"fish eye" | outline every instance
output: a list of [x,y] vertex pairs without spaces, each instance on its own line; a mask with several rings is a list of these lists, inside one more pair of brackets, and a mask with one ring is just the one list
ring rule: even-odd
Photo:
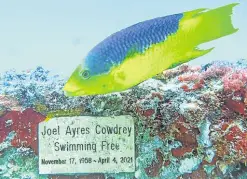
[[85,79],[88,79],[90,77],[90,73],[89,70],[84,70],[80,72],[80,76]]

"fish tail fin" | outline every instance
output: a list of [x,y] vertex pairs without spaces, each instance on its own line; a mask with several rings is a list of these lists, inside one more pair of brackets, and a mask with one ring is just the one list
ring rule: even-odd
[[199,50],[198,45],[229,35],[234,33],[238,31],[238,29],[234,28],[232,22],[231,16],[233,11],[233,7],[239,4],[238,3],[230,4],[225,6],[210,10],[206,11],[204,8],[186,12],[183,13],[183,17],[180,21],[179,25],[179,29],[174,37],[176,39],[172,40],[178,42],[174,43],[173,49],[176,48],[176,56],[175,60],[181,63],[187,62],[193,59],[206,54],[210,52],[213,48],[206,50]]
[[[238,31],[238,30],[233,27],[231,16],[233,11],[233,7],[234,7],[239,4],[235,3],[214,9],[204,12],[207,9],[198,9],[193,11],[185,12],[184,14],[185,22],[185,26],[191,22],[193,23],[194,19],[199,24],[196,26],[194,30],[195,34],[195,39],[199,40],[199,44],[203,43],[223,37],[234,33]],[[191,29],[192,31],[193,33],[193,29]]]

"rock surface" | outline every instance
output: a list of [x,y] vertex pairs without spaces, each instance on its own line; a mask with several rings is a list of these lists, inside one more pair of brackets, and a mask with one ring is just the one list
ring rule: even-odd
[[[178,177],[184,178],[247,178],[247,168],[245,164],[247,160],[247,127],[246,123],[247,101],[247,61],[241,60],[235,63],[215,62],[199,67],[193,67],[185,64],[173,69],[165,71],[158,79],[151,79],[129,90],[119,93],[86,97],[68,97],[64,96],[62,88],[66,80],[58,76],[53,76],[47,71],[40,67],[35,70],[18,73],[13,70],[0,74],[0,178],[6,179],[33,178],[59,178],[102,179],[106,178],[125,179],[136,178],[140,179],[159,178],[173,179]],[[103,174],[83,176],[58,176],[38,175],[37,136],[37,127],[39,122],[43,121],[46,117],[57,116],[91,115],[104,116],[121,115],[128,114],[137,118],[136,125],[136,147],[137,151],[136,166],[136,172],[128,174]]]

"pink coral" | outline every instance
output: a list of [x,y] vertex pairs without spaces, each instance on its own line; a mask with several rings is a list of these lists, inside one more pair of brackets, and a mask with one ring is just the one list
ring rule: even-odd
[[212,65],[212,66],[208,68],[205,72],[202,73],[204,79],[215,78],[220,77],[232,71],[232,69],[233,68],[224,66],[220,67],[216,65]]
[[184,73],[189,72],[196,72],[201,70],[201,67],[199,66],[189,66],[189,65],[185,63],[186,64],[183,64],[175,68],[169,69],[164,71],[163,73],[163,77],[167,79],[169,79]]
[[[194,73],[187,73],[179,76],[178,79],[180,82],[184,82],[186,83],[181,86],[181,88],[186,92],[187,92],[200,89],[202,88],[205,82],[204,81],[202,74],[201,74],[197,72],[192,72]],[[191,88],[190,89],[188,85],[189,83],[193,83],[193,87]]]
[[197,72],[195,73],[190,73],[184,74],[179,76],[178,79],[180,82],[189,81],[196,81],[201,78],[201,74]]
[[224,86],[224,90],[227,91],[231,92],[232,91],[237,91],[241,90],[241,89],[246,87],[247,83],[247,70],[240,70],[232,73],[228,73],[222,78]]
[[[247,85],[247,70],[240,70],[233,72],[232,68],[230,67],[220,67],[216,65],[212,65],[214,66],[209,67],[206,71],[201,73],[199,72],[200,68],[195,68],[194,70],[188,67],[186,69],[186,73],[178,75],[178,79],[179,81],[185,83],[180,87],[186,91],[186,92],[195,90],[200,89],[204,86],[205,80],[207,80],[211,78],[221,78],[222,76],[222,80],[224,85],[224,90],[230,92],[234,91],[238,91],[246,87]],[[193,86],[191,89],[188,84],[191,84],[191,82]]]

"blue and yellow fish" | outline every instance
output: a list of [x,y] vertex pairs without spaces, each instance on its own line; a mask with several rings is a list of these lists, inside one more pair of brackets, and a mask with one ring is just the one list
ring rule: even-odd
[[82,62],[73,73],[64,87],[65,93],[69,96],[78,96],[103,94],[122,91],[130,88],[160,73],[169,68],[171,68],[206,54],[210,52],[213,48],[205,50],[199,49],[197,46],[203,43],[232,34],[238,30],[233,27],[231,19],[233,8],[238,4],[235,3],[207,11],[204,8],[186,12],[153,19],[138,23],[113,34],[94,47],[87,55]]

